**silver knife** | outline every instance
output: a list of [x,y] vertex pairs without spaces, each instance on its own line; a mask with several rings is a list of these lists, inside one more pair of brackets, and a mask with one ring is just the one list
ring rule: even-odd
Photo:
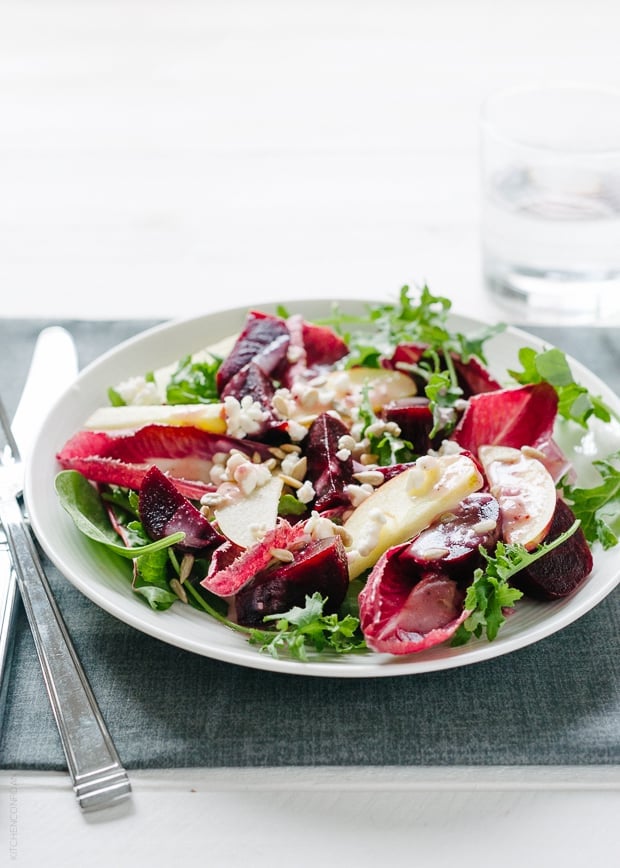
[[[75,379],[78,372],[78,362],[76,348],[72,337],[66,329],[54,326],[42,330],[36,341],[30,366],[22,393],[13,419],[12,430],[23,460],[27,460],[40,425],[55,401]],[[0,725],[3,719],[14,643],[15,625],[19,602],[16,580],[7,541],[0,525]]]
[[83,810],[91,811],[116,803],[130,796],[131,786],[74,649],[41,564],[34,541],[23,515],[20,500],[23,482],[23,467],[4,407],[0,400],[0,520],[5,530],[18,588],[28,617],[48,693],[61,738],[78,803]]

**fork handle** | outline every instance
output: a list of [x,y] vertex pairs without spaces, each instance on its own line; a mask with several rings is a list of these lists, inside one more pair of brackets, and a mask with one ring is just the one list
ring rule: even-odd
[[19,502],[13,498],[0,501],[0,519],[4,527],[15,570],[17,583],[31,628],[45,683],[61,738],[78,803],[84,811],[96,810],[127,798],[132,789],[126,772],[121,763],[85,673],[78,658],[42,567],[31,532],[25,524]]

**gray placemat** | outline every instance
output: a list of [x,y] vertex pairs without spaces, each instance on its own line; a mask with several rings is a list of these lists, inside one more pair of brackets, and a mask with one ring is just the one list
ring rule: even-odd
[[[442,672],[392,678],[350,680],[309,678],[245,669],[178,650],[121,623],[89,602],[48,563],[48,571],[57,599],[124,763],[130,768],[321,765],[568,764],[608,764],[620,762],[620,592],[614,592],[591,612],[552,637],[509,655],[475,665]],[[26,622],[21,612],[0,745],[0,768],[64,770],[65,763]],[[620,330],[530,329],[584,362],[620,391]],[[11,413],[17,402],[36,335],[44,322],[33,320],[0,320],[0,388]],[[62,323],[75,335],[82,365],[150,323],[73,321]]]

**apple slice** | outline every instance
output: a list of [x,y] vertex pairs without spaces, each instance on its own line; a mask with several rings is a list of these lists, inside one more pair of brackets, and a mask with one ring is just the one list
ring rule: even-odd
[[279,501],[282,493],[283,483],[280,477],[273,476],[265,483],[255,488],[251,493],[215,510],[215,517],[220,531],[230,540],[243,548],[249,548],[257,542],[256,529],[267,531],[272,530],[276,527]]
[[499,501],[502,537],[505,542],[520,544],[530,551],[534,548],[547,536],[555,511],[557,495],[553,479],[543,463],[526,446],[521,449],[496,445],[479,447],[478,455],[490,485],[491,492]]
[[217,434],[226,434],[226,422],[224,416],[224,406],[220,402],[211,404],[139,405],[105,406],[94,411],[84,424],[85,429],[99,431],[126,430],[134,430],[150,424],[161,424],[173,426],[190,425]]
[[327,374],[327,388],[333,388],[337,394],[346,393],[349,398],[358,407],[362,390],[367,387],[370,404],[374,412],[378,412],[389,402],[403,398],[414,396],[417,391],[414,380],[405,373],[395,370],[384,368],[374,368],[359,366],[344,371],[336,370]]
[[414,465],[384,483],[356,508],[343,526],[351,539],[348,546],[349,572],[351,580],[374,565],[380,556],[390,548],[412,538],[429,525],[440,515],[453,509],[467,496],[482,487],[483,479],[474,461],[465,454],[454,454],[435,457],[423,456]]

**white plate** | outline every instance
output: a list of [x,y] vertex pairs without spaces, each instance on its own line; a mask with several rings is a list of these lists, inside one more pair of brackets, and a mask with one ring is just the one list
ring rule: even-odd
[[[493,643],[477,639],[457,649],[442,645],[414,655],[395,657],[371,653],[307,662],[274,658],[247,644],[243,637],[181,602],[165,612],[154,612],[131,590],[125,570],[108,551],[82,536],[57,501],[53,481],[58,469],[55,454],[95,408],[107,403],[107,388],[132,375],[138,375],[161,366],[237,332],[245,320],[247,308],[238,308],[188,320],[177,321],[151,329],[113,349],[86,368],[51,410],[39,436],[27,466],[25,494],[32,525],[45,551],[63,574],[92,601],[122,621],[150,635],[188,651],[248,667],[296,674],[330,677],[375,677],[414,674],[451,668],[494,658],[538,641],[570,624],[600,602],[620,581],[620,550],[595,550],[595,568],[585,584],[573,597],[547,604],[522,600]],[[588,472],[593,458],[620,448],[620,425],[596,426],[595,433],[583,438],[580,432],[562,430],[556,435],[561,444],[576,461],[582,485],[594,482]],[[511,328],[487,344],[487,357],[496,377],[508,380],[505,370],[520,367],[516,359],[519,348],[526,344],[541,350],[544,342]],[[620,400],[603,382],[581,365],[571,359],[574,377],[620,412]],[[324,301],[286,302],[287,307],[311,320],[329,314],[329,304]],[[455,316],[450,324],[464,332],[476,330],[481,323]],[[361,310],[361,306],[341,301],[344,310]],[[274,311],[274,305],[262,306],[262,310]]]

